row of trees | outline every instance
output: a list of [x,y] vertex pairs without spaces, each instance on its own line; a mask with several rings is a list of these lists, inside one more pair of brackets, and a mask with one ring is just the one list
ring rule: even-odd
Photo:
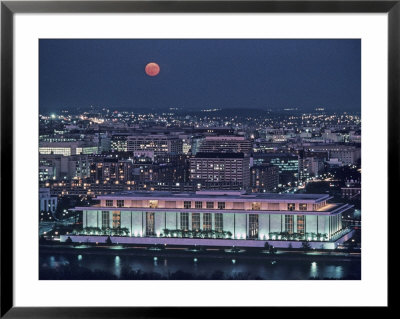
[[163,234],[161,234],[161,236],[166,237],[171,237],[192,238],[207,238],[224,239],[228,239],[232,238],[232,233],[229,231],[204,230],[192,230],[172,229],[174,230],[167,229],[163,229]]
[[311,240],[327,240],[329,236],[325,233],[317,233],[313,232],[309,233],[299,233],[279,232],[272,232],[270,233],[269,234],[269,238],[272,239],[272,238],[282,240],[308,240],[308,238],[311,238]]
[[[232,239],[232,233],[229,231],[203,230],[193,230],[171,229],[163,229],[163,233],[159,234],[162,237],[196,238],[203,238],[226,239]],[[96,235],[119,236],[130,236],[130,232],[128,228],[108,228],[88,227],[81,229],[74,229],[72,234],[79,235]],[[327,240],[328,238],[327,234],[317,233],[299,233],[277,232],[271,232],[269,235],[269,240],[308,240],[309,237],[312,240]]]
[[75,229],[73,230],[73,234],[78,235],[98,235],[117,236],[129,236],[130,232],[128,228],[106,228],[102,229],[97,227],[86,227],[82,229]]

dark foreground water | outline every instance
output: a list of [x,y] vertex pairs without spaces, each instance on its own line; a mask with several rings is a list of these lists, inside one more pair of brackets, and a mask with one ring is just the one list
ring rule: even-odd
[[154,255],[142,256],[127,254],[87,254],[83,252],[73,253],[51,253],[40,253],[39,260],[39,279],[124,279],[128,280],[135,279],[145,280],[150,279],[209,279],[213,280],[222,279],[252,279],[285,280],[332,279],[340,279],[357,280],[361,279],[361,259],[351,259],[313,258],[307,257],[304,261],[300,258],[294,259],[280,258],[279,255],[272,259],[252,258],[237,256],[220,258],[205,256],[177,256],[171,257],[157,256],[156,251]]

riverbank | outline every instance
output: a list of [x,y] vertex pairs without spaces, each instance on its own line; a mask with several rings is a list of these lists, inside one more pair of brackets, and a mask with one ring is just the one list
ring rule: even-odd
[[170,257],[175,258],[200,257],[228,259],[237,258],[251,260],[290,260],[313,261],[353,261],[361,258],[361,253],[352,252],[354,253],[335,251],[324,251],[312,250],[308,251],[288,250],[277,250],[274,254],[262,249],[236,249],[221,247],[214,248],[196,247],[190,247],[147,246],[103,245],[90,245],[86,244],[78,245],[59,244],[43,245],[39,245],[39,254],[68,254],[91,255],[106,255],[121,256],[126,255],[144,257]]

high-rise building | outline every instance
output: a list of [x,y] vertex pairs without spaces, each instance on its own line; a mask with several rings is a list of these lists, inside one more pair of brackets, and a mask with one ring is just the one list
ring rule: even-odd
[[323,171],[324,167],[324,163],[327,159],[327,154],[323,152],[311,152],[299,151],[299,177],[300,181],[305,182],[309,178],[317,176]]
[[263,165],[252,166],[250,172],[250,185],[253,192],[271,192],[275,190],[278,186],[279,182],[279,167],[269,164],[261,164]]
[[132,135],[128,137],[127,142],[127,149],[129,152],[142,151],[146,150],[150,151],[154,151],[154,155],[162,155],[167,153],[176,154],[183,154],[183,145],[182,140],[177,136],[171,136],[163,134],[155,134],[153,135]]
[[67,156],[56,154],[39,154],[39,161],[40,164],[39,169],[39,181],[54,180],[61,180],[78,178],[85,178],[90,175],[89,168],[89,155],[73,155]]
[[125,160],[121,160],[115,157],[110,158],[99,158],[90,164],[90,177],[92,181],[115,181],[124,182],[132,179],[132,162]]
[[211,183],[221,183],[219,182],[228,183],[239,184],[245,189],[250,185],[250,178],[249,174],[250,158],[243,153],[206,153],[197,153],[196,156],[190,159],[190,177],[191,181],[201,181]]
[[279,184],[284,185],[288,185],[288,184],[293,186],[297,184],[299,180],[299,160],[297,155],[286,153],[255,153],[253,156],[253,165],[270,164],[279,167]]
[[127,150],[127,139],[129,135],[130,134],[124,133],[120,133],[118,134],[113,134],[111,138],[111,150],[114,152],[126,152]]
[[243,136],[206,136],[200,147],[199,152],[217,152],[234,153],[238,152],[239,153],[250,154],[252,150],[252,143]]

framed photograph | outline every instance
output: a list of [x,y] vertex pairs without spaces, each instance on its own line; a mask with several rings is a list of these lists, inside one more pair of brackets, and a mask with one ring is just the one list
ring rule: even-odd
[[290,307],[299,311],[312,307],[389,307],[388,252],[389,203],[394,194],[388,190],[398,178],[398,111],[399,100],[400,3],[394,1],[1,1],[1,317],[187,317],[188,307],[219,307],[212,310],[223,315],[225,307]]

